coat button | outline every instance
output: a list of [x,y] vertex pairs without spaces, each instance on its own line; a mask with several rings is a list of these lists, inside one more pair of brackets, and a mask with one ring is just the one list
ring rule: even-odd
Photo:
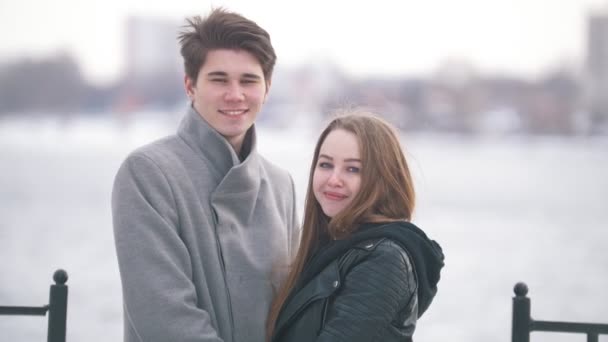
[[333,287],[336,288],[339,286],[339,282],[337,280],[333,282]]

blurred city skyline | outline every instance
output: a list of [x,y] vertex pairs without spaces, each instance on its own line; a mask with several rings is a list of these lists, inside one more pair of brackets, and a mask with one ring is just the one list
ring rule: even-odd
[[[335,7],[328,6],[322,14],[311,4],[298,16],[282,13],[265,17],[268,23],[258,18],[260,8],[236,1],[222,4],[255,19],[279,40],[272,38],[279,57],[272,81],[272,89],[260,123],[281,126],[291,125],[298,116],[317,121],[340,106],[363,106],[385,117],[402,130],[479,134],[517,135],[521,134],[584,135],[608,134],[608,0],[584,0],[598,2],[596,10],[580,14],[582,33],[566,24],[552,28],[553,15],[529,21],[545,0],[535,0],[526,7],[517,0],[505,7],[505,1],[487,0],[497,8],[488,12],[487,4],[480,5],[478,14],[466,16],[467,8],[479,0],[467,0],[461,8],[435,7],[454,14],[445,22],[441,14],[422,11],[423,7],[408,5],[399,10],[383,6],[381,1],[369,11],[383,10],[382,21],[366,20],[364,26],[346,22],[341,25]],[[100,57],[116,57],[122,61],[117,78],[107,83],[93,82],[87,75],[85,62],[74,52],[64,48],[53,53],[0,59],[0,115],[58,115],[64,118],[85,114],[99,114],[127,121],[136,113],[151,111],[170,113],[182,112],[187,105],[183,87],[183,67],[176,38],[183,18],[173,18],[171,10],[162,16],[151,16],[155,6],[138,15],[129,15],[120,25],[123,50],[104,51]],[[543,63],[543,45],[554,49],[559,33],[577,32],[582,43],[571,56],[557,53]],[[425,22],[421,29],[413,33],[397,20],[413,15],[403,9],[418,9]],[[429,69],[415,68],[416,59],[433,51],[433,43],[445,49],[471,47],[451,56],[434,51],[427,62]],[[293,18],[314,18],[314,25],[307,23],[298,30],[299,21],[281,23],[282,28],[271,28],[271,20]],[[302,58],[300,62],[287,63],[280,57],[285,49]],[[78,34],[86,34],[103,15],[85,17],[90,21]],[[536,48],[518,49],[517,37],[526,45],[539,38]],[[348,6],[348,18],[358,18],[359,5]],[[461,34],[475,27],[480,18],[488,22],[488,27]],[[468,37],[470,43],[482,37],[488,45],[468,45],[461,40]],[[43,39],[54,27],[36,27]],[[452,33],[447,34],[447,28],[466,17],[472,21],[453,26]],[[345,48],[345,52],[332,56],[329,48]],[[61,15],[48,14],[49,18],[62,19],[60,7],[52,8]],[[335,24],[329,28],[326,16],[334,16]],[[281,37],[290,37],[290,45],[281,45]],[[492,57],[501,57],[484,65],[482,59]],[[86,41],[98,44],[97,36],[91,35]],[[529,11],[514,16],[516,8]],[[525,69],[539,63],[536,72]],[[77,5],[71,18],[79,18]],[[475,46],[487,52],[478,56]],[[518,19],[507,25],[505,18]],[[356,53],[345,53],[352,48],[358,48]],[[562,3],[557,12],[564,14]],[[317,37],[320,32],[324,34],[324,40]],[[92,51],[104,50],[98,45]],[[427,24],[429,18],[438,20]],[[128,7],[134,13],[137,7]],[[495,17],[504,12],[504,18]],[[568,35],[561,36],[565,43]]]
[[221,6],[252,18],[269,31],[279,57],[278,66],[289,67],[301,64],[330,63],[351,76],[428,76],[446,63],[453,61],[468,63],[481,73],[505,74],[531,79],[561,67],[581,68],[584,62],[586,47],[586,19],[594,12],[608,11],[608,0],[562,0],[557,3],[550,0],[465,0],[454,3],[431,0],[422,2],[377,0],[372,3],[331,2],[311,1],[294,3],[268,0],[252,2],[247,0],[149,2],[134,0],[109,0],[102,3],[89,1],[61,0],[50,2],[31,0],[10,3],[5,0],[0,3],[0,62],[6,62],[23,58],[35,58],[66,54],[74,56],[86,80],[98,85],[112,84],[122,77],[126,69],[126,23],[130,17],[148,17],[168,20],[180,24],[185,16],[207,13],[211,7]]

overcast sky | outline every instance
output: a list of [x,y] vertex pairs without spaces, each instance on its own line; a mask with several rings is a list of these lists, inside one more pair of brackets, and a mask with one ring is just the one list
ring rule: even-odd
[[436,69],[441,62],[450,59],[471,61],[480,71],[513,73],[523,76],[538,75],[564,62],[577,63],[584,57],[586,16],[593,11],[608,10],[608,0],[393,0],[356,1],[308,0],[302,1],[280,0],[238,0],[234,1],[176,0],[161,1],[139,0],[0,0],[0,62],[27,55],[45,56],[63,50],[75,55],[88,79],[99,83],[110,82],[118,76],[124,61],[123,36],[125,18],[130,15],[146,15],[179,20],[185,16],[205,13],[213,6],[222,6],[250,17],[270,32],[281,65],[288,66],[312,60],[330,60],[352,75],[380,74],[409,75],[425,75]]

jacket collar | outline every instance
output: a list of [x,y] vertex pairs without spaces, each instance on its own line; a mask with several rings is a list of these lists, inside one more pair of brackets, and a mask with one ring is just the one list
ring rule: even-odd
[[342,255],[348,250],[357,244],[364,241],[377,238],[387,238],[399,244],[406,250],[414,265],[418,286],[419,317],[425,312],[437,292],[437,285],[440,279],[440,272],[444,265],[444,256],[441,246],[435,241],[428,238],[425,232],[410,222],[401,221],[388,223],[365,223],[354,233],[346,239],[336,241],[320,249],[312,258],[308,260],[293,291],[297,291],[312,279],[327,265]]
[[194,152],[203,159],[206,167],[217,175],[220,180],[219,185],[211,192],[211,205],[219,215],[218,220],[226,219],[235,224],[242,224],[245,228],[252,218],[259,192],[262,175],[259,156],[256,151],[256,131],[254,125],[249,129],[242,148],[249,151],[245,160],[241,161],[233,148],[225,138],[209,125],[197,111],[191,106],[179,126],[177,133]]
[[275,329],[273,335],[273,339],[282,334],[285,327],[290,325],[292,320],[313,301],[329,297],[341,287],[342,283],[338,264],[338,260],[335,260],[317,274],[318,275],[293,295],[282,309],[275,325]]

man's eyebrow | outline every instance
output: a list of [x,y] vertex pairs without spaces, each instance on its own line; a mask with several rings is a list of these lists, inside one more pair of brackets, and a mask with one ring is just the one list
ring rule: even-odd
[[225,72],[221,71],[212,71],[208,73],[207,74],[208,77],[218,76],[222,77],[226,77],[229,75]]
[[[208,73],[207,72],[207,77],[228,77],[228,73],[227,73],[223,71],[212,71]],[[256,74],[250,73],[245,73],[240,76],[243,78],[260,80],[263,78],[262,77]]]
[[260,80],[262,79],[259,75],[250,73],[244,73],[242,76],[243,78],[254,79]]

